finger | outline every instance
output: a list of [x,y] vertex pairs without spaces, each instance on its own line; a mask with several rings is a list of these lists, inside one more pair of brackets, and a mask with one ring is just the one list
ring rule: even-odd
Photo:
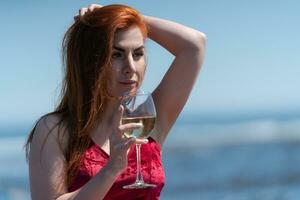
[[140,123],[128,123],[130,124],[120,125],[117,133],[115,134],[110,134],[110,136],[109,136],[112,141],[114,141],[118,139],[119,139],[130,138],[124,135],[125,132],[130,132],[134,130],[135,129],[139,129],[143,127],[144,126]]
[[76,21],[76,20],[80,19],[79,15],[78,14],[74,16],[74,20]]
[[134,130],[135,129],[139,129],[143,127],[143,124],[141,123],[129,123],[127,124],[121,125],[119,126],[120,132],[123,132],[121,133],[128,131]]
[[85,8],[81,8],[79,11],[79,15],[80,17],[84,16],[84,15],[87,11],[89,9]]
[[121,122],[122,116],[124,111],[124,107],[121,105],[120,105],[117,112],[116,111],[116,115],[114,119],[115,120],[114,123],[116,126],[119,126]]
[[104,7],[102,5],[98,4],[92,4],[89,6],[92,6],[96,8],[99,8]]
[[88,8],[88,12],[92,12],[93,11],[95,7],[92,5],[91,4]]
[[128,149],[136,142],[136,138],[130,138],[126,140],[124,144],[124,146],[127,150]]
[[97,4],[91,4],[90,6],[89,4],[88,11],[91,12],[96,8],[100,8],[103,7]]
[[148,139],[140,139],[136,138],[136,144],[147,144],[149,142]]

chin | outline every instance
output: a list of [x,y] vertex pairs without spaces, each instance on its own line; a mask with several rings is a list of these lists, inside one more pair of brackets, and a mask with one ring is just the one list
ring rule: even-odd
[[120,93],[119,94],[120,97],[124,96],[124,94],[133,94],[137,92],[139,88],[135,87],[130,89],[124,90]]
[[118,87],[112,88],[112,87],[108,89],[109,95],[114,98],[119,98],[124,96],[124,94],[129,93],[136,93],[140,88],[140,84],[134,84],[136,85],[126,86],[122,85],[118,85]]
[[109,91],[109,96],[114,99],[119,99],[125,95],[123,94],[130,94],[137,93],[135,92],[139,89],[137,88],[134,88],[130,89],[118,91],[112,92],[114,91]]

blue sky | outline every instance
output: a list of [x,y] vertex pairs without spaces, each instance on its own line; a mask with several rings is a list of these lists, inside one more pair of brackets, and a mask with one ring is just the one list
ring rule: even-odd
[[[300,25],[300,2],[295,0],[284,0],[240,1],[236,0],[220,1],[194,1],[190,0],[180,1],[139,1],[134,0],[130,1],[100,1],[100,4],[120,3],[127,4],[136,8],[145,14],[170,19],[197,29],[204,32],[208,39],[206,56],[202,71],[184,111],[186,113],[192,112],[197,113],[222,112],[242,112],[266,110],[275,110],[285,112],[300,112]],[[63,1],[59,0],[45,1],[11,1],[0,1],[0,18],[1,22],[0,35],[0,65],[1,69],[0,78],[0,109],[1,113],[0,123],[26,121],[31,122],[42,114],[53,110],[60,91],[61,71],[60,48],[63,35],[72,22],[74,15],[80,7],[88,5],[96,1],[73,0]],[[148,73],[143,86],[147,90],[153,90],[163,76],[172,60],[172,56],[152,41],[148,41]]]

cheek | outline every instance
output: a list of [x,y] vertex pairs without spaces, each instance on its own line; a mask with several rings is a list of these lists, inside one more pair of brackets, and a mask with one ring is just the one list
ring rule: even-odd
[[146,69],[146,64],[144,61],[140,66],[138,70],[138,74],[140,82],[143,81],[145,75]]
[[123,65],[121,61],[115,60],[116,61],[112,61],[111,65],[111,69],[112,73],[120,73],[122,69]]
[[116,81],[118,76],[118,71],[117,71],[112,67],[108,74],[107,75],[107,79],[108,83],[107,86],[109,89],[113,89],[116,85]]

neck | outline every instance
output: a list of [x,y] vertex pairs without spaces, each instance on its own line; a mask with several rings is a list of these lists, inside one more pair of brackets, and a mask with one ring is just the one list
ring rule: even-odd
[[104,109],[98,122],[96,122],[96,126],[95,127],[91,133],[91,137],[96,140],[102,140],[109,137],[109,134],[112,127],[111,127],[115,117],[116,117],[116,112],[118,112],[118,109],[120,105],[120,101],[116,100],[109,99],[109,100],[105,102],[104,107]]
[[120,105],[120,101],[118,100],[111,99],[107,101],[106,101],[104,105],[104,109],[102,114],[101,115],[101,122],[111,123],[113,121],[115,116],[116,116],[116,111],[117,113]]

